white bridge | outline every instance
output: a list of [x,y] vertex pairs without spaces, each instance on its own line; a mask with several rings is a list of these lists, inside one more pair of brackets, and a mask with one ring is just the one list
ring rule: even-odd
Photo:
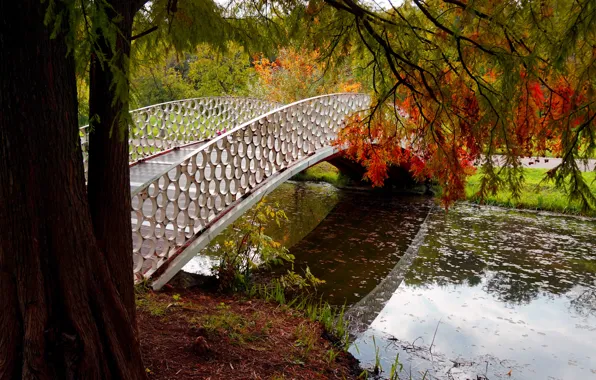
[[[151,278],[155,289],[159,289],[218,234],[264,196],[293,175],[335,154],[338,150],[332,144],[341,128],[350,116],[365,109],[370,101],[368,95],[347,93],[320,96],[285,105],[249,98],[220,97],[191,99],[160,104],[131,111],[134,124],[129,130],[134,274],[136,282]],[[84,127],[81,132],[85,161],[88,129]]]

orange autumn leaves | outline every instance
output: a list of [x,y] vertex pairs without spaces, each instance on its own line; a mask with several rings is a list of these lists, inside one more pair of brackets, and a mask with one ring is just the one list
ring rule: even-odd
[[337,92],[357,92],[362,88],[360,84],[342,75],[331,75],[325,69],[325,65],[320,62],[320,53],[316,50],[284,48],[280,50],[278,56],[273,61],[263,56],[256,56],[252,62],[258,77],[260,86],[264,92],[263,96],[271,100],[284,103],[289,103],[314,96]]

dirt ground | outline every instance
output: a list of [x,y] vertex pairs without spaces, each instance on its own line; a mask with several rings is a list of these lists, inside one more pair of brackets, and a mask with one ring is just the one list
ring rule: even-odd
[[248,299],[233,295],[225,295],[195,289],[189,290],[170,289],[164,292],[154,293],[148,290],[139,292],[137,299],[139,333],[145,367],[150,379],[356,379],[359,373],[357,360],[333,345],[327,338],[322,326],[305,318],[301,313],[286,307],[256,299]]

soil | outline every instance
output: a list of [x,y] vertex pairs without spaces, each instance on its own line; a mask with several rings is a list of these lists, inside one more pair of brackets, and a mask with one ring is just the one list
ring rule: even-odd
[[298,311],[258,299],[249,299],[236,295],[227,295],[195,288],[189,289],[171,288],[163,292],[155,293],[148,290],[140,291],[137,297],[138,325],[144,363],[150,379],[356,379],[360,373],[357,360],[331,343],[321,325],[306,318]]

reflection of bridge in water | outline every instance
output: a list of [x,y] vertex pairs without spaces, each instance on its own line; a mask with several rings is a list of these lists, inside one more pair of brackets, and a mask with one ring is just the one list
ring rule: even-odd
[[[266,194],[295,174],[336,153],[337,148],[330,145],[349,116],[366,108],[369,102],[368,96],[360,94],[331,94],[307,99],[284,106],[256,99],[223,97],[193,99],[166,103],[131,111],[134,124],[130,129],[130,144],[133,252],[135,281],[153,277],[153,288],[160,288],[214,237]],[[82,127],[81,132],[84,152],[86,147],[88,129]]]

